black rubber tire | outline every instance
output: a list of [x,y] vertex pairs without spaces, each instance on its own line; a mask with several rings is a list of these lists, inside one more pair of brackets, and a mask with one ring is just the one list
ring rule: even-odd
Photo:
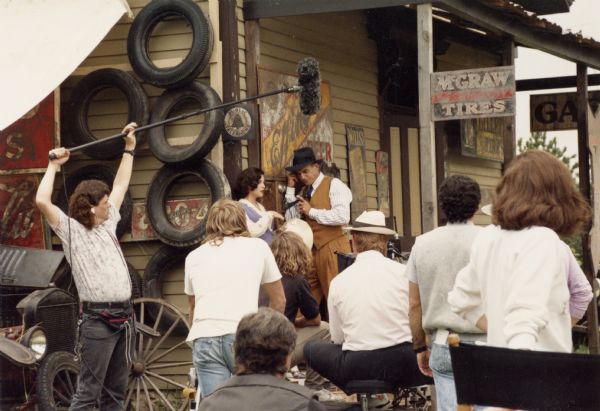
[[[163,299],[163,282],[165,274],[176,264],[184,262],[187,255],[191,249],[176,248],[166,245],[162,245],[149,261],[144,272],[144,297]],[[173,313],[164,310],[159,328],[164,331],[168,329],[176,319]],[[186,335],[190,331],[183,323],[179,323],[172,333],[179,336]],[[148,308],[148,313],[153,320],[157,318],[158,308],[149,303]]]
[[[55,411],[58,409],[65,409],[69,407],[72,398],[77,386],[77,377],[80,371],[80,363],[75,360],[74,354],[63,351],[58,351],[49,354],[43,359],[37,371],[36,385],[37,403],[39,411]],[[54,388],[55,380],[58,376],[63,379],[69,378],[70,383],[65,386],[58,384],[57,389],[61,391],[65,389],[64,398],[56,398]],[[66,386],[70,389],[65,390]]]
[[[104,89],[113,87],[118,89],[126,96],[128,103],[128,122],[135,122],[139,125],[144,125],[148,123],[150,109],[147,95],[138,81],[129,74],[121,70],[109,68],[94,71],[83,78],[74,88],[71,95],[68,108],[68,128],[71,140],[78,145],[84,144],[98,140],[88,128],[87,117],[89,106],[94,96]],[[119,158],[122,154],[124,149],[124,139],[117,139],[112,141],[98,144],[82,150],[89,157],[100,160],[107,160]],[[140,140],[144,133],[136,133],[136,139]]]
[[227,179],[223,172],[210,160],[202,159],[193,167],[177,167],[165,165],[155,174],[149,185],[146,197],[146,209],[149,220],[158,238],[166,244],[177,247],[190,247],[200,243],[204,236],[206,217],[201,220],[199,227],[189,230],[183,231],[175,227],[169,222],[165,209],[165,202],[171,187],[178,178],[187,175],[192,175],[203,181],[208,187],[210,192],[211,204],[222,198],[231,198],[231,190]]
[[[129,31],[127,43],[127,49],[130,63],[136,73],[147,82],[158,87],[167,88],[173,88],[180,87],[194,80],[206,67],[212,54],[213,42],[214,37],[212,27],[209,20],[198,5],[190,0],[153,0],[144,7],[135,18]],[[188,21],[191,27],[193,36],[192,43],[189,53],[181,63],[175,66],[166,68],[158,68],[152,61],[149,55],[149,39],[153,30],[160,21],[173,16],[182,17]]]
[[[213,110],[204,114],[204,122],[198,136],[190,146],[174,147],[169,144],[166,138],[164,125],[150,129],[148,140],[150,148],[156,157],[163,162],[169,164],[187,165],[195,163],[207,155],[218,141],[223,129],[224,114],[223,110]],[[150,122],[154,123],[167,119],[176,107],[185,102],[194,101],[198,103],[202,109],[216,106],[222,104],[218,95],[211,87],[200,82],[193,82],[185,88],[165,91],[155,102],[153,107]]]
[[[101,164],[92,164],[80,168],[66,176],[66,187],[69,198],[79,183],[85,180],[94,179],[100,180],[104,182],[111,188],[115,177],[115,172],[110,168]],[[121,217],[116,230],[117,238],[120,238],[125,232],[130,231],[131,226],[132,212],[133,205],[130,193],[128,190],[119,210]],[[65,195],[65,190],[62,186],[57,193],[55,204],[64,212],[68,214],[68,201]]]
[[141,298],[145,295],[143,293],[144,289],[144,283],[142,278],[138,271],[127,261],[127,265],[131,282],[132,292],[131,299]]

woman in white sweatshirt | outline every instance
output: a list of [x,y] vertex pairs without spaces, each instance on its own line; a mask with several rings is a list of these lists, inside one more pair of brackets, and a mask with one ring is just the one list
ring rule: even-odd
[[508,348],[566,352],[572,352],[571,328],[566,270],[567,264],[564,246],[559,237],[573,234],[588,221],[591,213],[589,206],[575,186],[569,171],[561,161],[545,152],[532,149],[516,157],[497,186],[492,208],[494,225],[485,228],[473,243],[469,264],[459,272],[453,289],[447,297],[453,311],[488,331],[488,345]]

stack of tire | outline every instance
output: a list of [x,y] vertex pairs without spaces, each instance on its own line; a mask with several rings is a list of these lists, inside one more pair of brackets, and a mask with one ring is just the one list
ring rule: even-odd
[[[213,46],[213,32],[209,21],[198,5],[191,0],[153,0],[142,9],[134,20],[128,35],[127,50],[130,63],[137,76],[147,83],[165,90],[154,103],[151,111],[147,95],[141,85],[130,73],[111,68],[97,70],[84,77],[72,91],[67,120],[74,144],[78,145],[96,140],[87,123],[88,110],[93,97],[106,88],[117,88],[126,96],[128,103],[128,122],[134,121],[142,125],[167,119],[182,105],[192,102],[203,109],[220,105],[221,101],[217,93],[209,86],[195,79],[207,67]],[[150,129],[144,137],[144,132],[136,134],[138,139],[146,137],[150,148],[155,157],[164,163],[151,180],[146,197],[146,211],[150,222],[157,236],[164,244],[149,261],[144,273],[144,296],[162,298],[162,277],[174,265],[184,260],[190,248],[200,243],[204,235],[205,220],[201,221],[199,227],[184,231],[172,225],[167,216],[165,204],[169,193],[180,178],[189,176],[201,180],[209,188],[211,203],[221,198],[231,196],[230,186],[223,172],[213,162],[204,158],[216,144],[222,131],[224,114],[222,110],[215,110],[205,113],[202,127],[193,143],[186,146],[172,146],[167,142],[165,125]],[[150,36],[158,24],[173,17],[186,19],[192,31],[192,43],[188,55],[177,65],[166,68],[158,68],[150,58]],[[96,145],[84,152],[87,156],[100,160],[110,160],[120,158],[124,148],[122,139]],[[78,182],[90,177],[91,169],[103,174],[101,179],[111,184],[115,174],[109,168],[99,164],[80,168],[67,184],[70,193]],[[122,235],[131,225],[132,198],[128,195],[121,208],[122,221],[117,235]]]

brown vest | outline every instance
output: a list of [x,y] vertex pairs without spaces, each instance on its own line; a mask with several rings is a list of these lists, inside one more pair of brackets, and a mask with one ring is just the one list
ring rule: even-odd
[[[314,238],[314,245],[318,250],[331,241],[340,237],[344,236],[344,234],[341,226],[333,226],[323,225],[310,218],[306,218],[307,223],[309,224],[313,232]],[[312,208],[321,209],[331,210],[331,204],[329,194],[332,178],[333,177],[325,176],[323,180],[316,190],[313,193],[309,202]]]

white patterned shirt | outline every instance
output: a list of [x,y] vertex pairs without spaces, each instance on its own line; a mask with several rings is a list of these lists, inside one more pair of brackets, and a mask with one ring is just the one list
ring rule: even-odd
[[[330,210],[311,208],[308,215],[312,219],[320,224],[330,226],[336,226],[345,225],[350,222],[350,204],[352,201],[352,192],[340,179],[332,178],[329,195],[331,206]],[[290,220],[294,218],[301,218],[302,216],[296,205],[288,209],[285,214],[286,220]],[[286,203],[290,203],[296,201],[295,187],[288,187],[285,195]],[[321,172],[312,185],[314,193],[322,182],[325,176]]]
[[59,222],[57,227],[51,227],[61,240],[65,256],[71,267],[80,300],[88,302],[117,302],[129,300],[131,296],[131,286],[128,268],[118,241],[116,237],[116,227],[120,217],[119,211],[110,203],[108,220],[92,228],[88,229],[76,220],[68,217],[64,212],[59,211]]

